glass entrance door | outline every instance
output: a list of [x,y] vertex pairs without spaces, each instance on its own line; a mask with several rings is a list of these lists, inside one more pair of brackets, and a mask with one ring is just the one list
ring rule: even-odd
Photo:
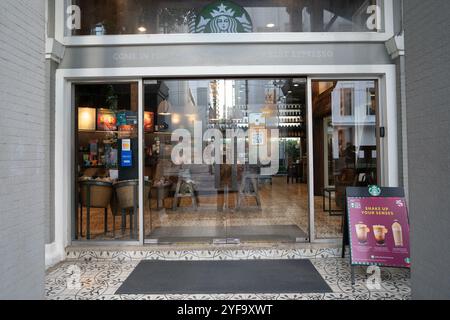
[[342,236],[342,229],[345,199],[345,188],[351,186],[366,186],[378,183],[378,169],[377,160],[379,156],[377,133],[377,122],[378,82],[374,80],[332,80],[326,81],[312,81],[312,91],[314,166],[315,232],[317,238],[337,238]]
[[290,242],[307,241],[309,237],[307,174],[308,170],[307,155],[305,79],[195,79],[189,80],[159,79],[155,80],[144,80],[144,192],[146,198],[144,208],[144,232],[146,243],[178,243],[201,242],[234,243],[241,241],[274,242]]

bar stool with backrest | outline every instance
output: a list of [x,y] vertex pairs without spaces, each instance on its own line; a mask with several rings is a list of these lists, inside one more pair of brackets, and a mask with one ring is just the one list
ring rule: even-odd
[[80,181],[80,207],[81,217],[83,214],[83,207],[87,207],[87,232],[86,236],[87,240],[91,240],[91,232],[90,227],[91,219],[91,208],[97,208],[104,209],[104,229],[105,235],[108,231],[108,221],[107,223],[108,210],[111,200],[113,191],[113,187],[112,183],[108,182],[91,180]]

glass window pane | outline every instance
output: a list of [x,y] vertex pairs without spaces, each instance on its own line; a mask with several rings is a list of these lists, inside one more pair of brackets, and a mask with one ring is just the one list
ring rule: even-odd
[[312,81],[313,97],[313,124],[314,164],[315,228],[317,238],[334,238],[340,236],[342,232],[342,217],[345,201],[345,188],[351,186],[364,186],[377,184],[377,159],[378,155],[376,131],[377,89],[377,81],[355,80],[344,81]]
[[139,193],[138,170],[138,83],[120,83],[106,84],[85,84],[75,85],[75,105],[76,127],[75,138],[76,190],[77,208],[75,214],[76,229],[75,240],[138,240],[138,220]]
[[156,0],[74,0],[70,2],[81,9],[81,28],[68,30],[66,35],[98,35],[146,34],[221,33],[274,32],[377,32],[382,31],[382,9],[376,6],[378,0],[324,0],[306,1],[276,0],[253,1],[249,0],[221,1],[191,0],[184,1]]

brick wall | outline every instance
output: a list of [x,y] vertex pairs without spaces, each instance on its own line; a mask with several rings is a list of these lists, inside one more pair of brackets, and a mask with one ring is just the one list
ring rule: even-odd
[[406,85],[408,130],[410,214],[412,231],[412,290],[414,298],[450,298],[450,283],[448,274],[450,265],[450,159],[450,35],[450,25],[449,21],[450,1],[446,0],[425,1],[421,0],[408,0],[404,2],[406,61]]
[[43,297],[44,285],[44,217],[49,207],[49,114],[45,100],[45,62],[44,58],[45,8],[45,0],[0,0],[0,7],[0,298],[21,299],[38,299]]

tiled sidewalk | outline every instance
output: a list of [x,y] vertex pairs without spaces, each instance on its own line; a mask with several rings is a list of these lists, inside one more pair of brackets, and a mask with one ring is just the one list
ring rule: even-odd
[[[381,269],[382,282],[380,290],[369,290],[366,285],[367,274],[365,268],[356,268],[356,285],[352,286],[350,282],[350,270],[348,259],[335,258],[339,253],[324,249],[318,250],[233,250],[211,251],[188,251],[102,252],[86,251],[72,252],[68,253],[68,260],[49,270],[46,277],[46,299],[58,300],[62,299],[123,300],[133,299],[146,300],[164,300],[168,299],[185,300],[195,299],[206,300],[212,299],[237,300],[276,300],[281,299],[332,300],[336,299],[355,300],[386,300],[410,299],[410,291],[409,270],[386,268]],[[213,260],[246,259],[302,259],[310,259],[319,272],[332,289],[334,293],[322,294],[244,294],[212,295],[114,295],[118,289],[141,260],[146,259],[171,260]],[[82,286],[70,285],[72,279],[80,280]]]

